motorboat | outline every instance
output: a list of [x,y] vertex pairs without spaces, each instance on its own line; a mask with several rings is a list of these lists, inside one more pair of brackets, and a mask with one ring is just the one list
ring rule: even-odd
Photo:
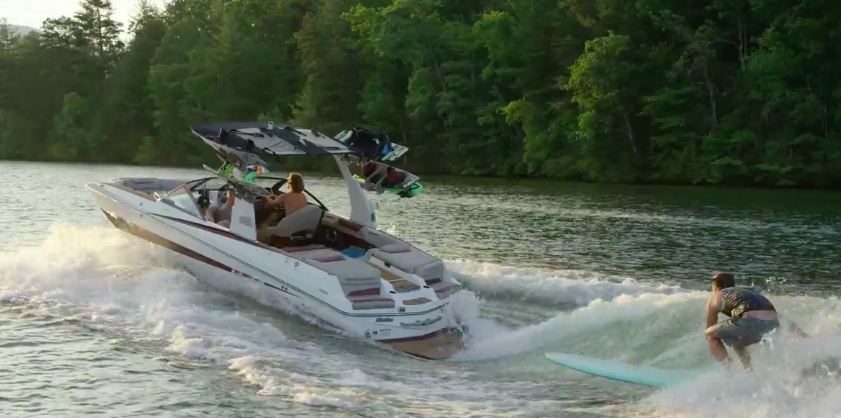
[[[466,327],[460,323],[450,303],[462,287],[441,260],[399,238],[378,229],[375,208],[367,196],[368,191],[351,170],[358,152],[335,138],[318,131],[269,122],[193,124],[190,131],[214,149],[228,171],[205,168],[210,175],[198,179],[124,178],[86,184],[92,197],[115,227],[168,250],[181,266],[202,282],[221,292],[238,292],[244,281],[288,302],[294,307],[351,336],[384,344],[409,355],[435,360],[449,358],[464,347]],[[346,184],[350,207],[349,218],[332,212],[307,189],[308,205],[287,216],[280,207],[275,213],[266,209],[269,198],[283,194],[286,178],[269,176],[265,157],[322,156],[333,157]],[[207,211],[208,204],[227,205],[233,202],[228,226],[213,222]]]

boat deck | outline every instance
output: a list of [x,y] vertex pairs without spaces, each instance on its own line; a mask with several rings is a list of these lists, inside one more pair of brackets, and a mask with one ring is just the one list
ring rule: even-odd
[[382,278],[392,284],[396,292],[401,293],[405,293],[421,289],[420,287],[390,272],[375,265],[371,264],[374,267],[380,270]]

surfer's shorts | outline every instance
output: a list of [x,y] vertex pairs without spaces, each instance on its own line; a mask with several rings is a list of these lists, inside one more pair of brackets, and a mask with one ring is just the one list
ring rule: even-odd
[[759,343],[765,335],[778,328],[781,325],[777,319],[771,320],[765,320],[749,317],[742,317],[729,319],[713,326],[713,330],[711,336],[718,338],[727,345],[732,346],[735,344],[743,347]]

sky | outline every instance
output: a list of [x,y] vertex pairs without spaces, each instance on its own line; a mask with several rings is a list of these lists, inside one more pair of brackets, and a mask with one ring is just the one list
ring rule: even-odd
[[[21,25],[36,28],[40,28],[43,21],[48,18],[55,18],[63,16],[71,16],[80,9],[78,0],[0,0],[0,18],[6,18],[10,24]],[[138,0],[111,0],[115,12],[114,19],[124,23],[126,28],[137,8]],[[160,6],[164,4],[164,0],[150,0],[150,3]]]

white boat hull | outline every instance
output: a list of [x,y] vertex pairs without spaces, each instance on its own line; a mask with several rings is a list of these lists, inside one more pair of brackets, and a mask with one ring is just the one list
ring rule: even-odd
[[[209,222],[203,222],[165,204],[157,202],[149,196],[114,183],[92,183],[87,186],[93,198],[116,227],[174,252],[178,263],[203,283],[223,293],[238,293],[252,298],[287,301],[294,312],[307,316],[311,316],[354,337],[380,342],[412,355],[433,359],[443,359],[453,355],[462,348],[462,329],[449,312],[449,299],[439,300],[428,286],[418,289],[413,300],[427,298],[429,302],[416,306],[399,302],[391,308],[356,310],[343,292],[336,278],[313,266],[267,246],[238,237],[223,228]],[[384,288],[390,289],[384,280]]]

